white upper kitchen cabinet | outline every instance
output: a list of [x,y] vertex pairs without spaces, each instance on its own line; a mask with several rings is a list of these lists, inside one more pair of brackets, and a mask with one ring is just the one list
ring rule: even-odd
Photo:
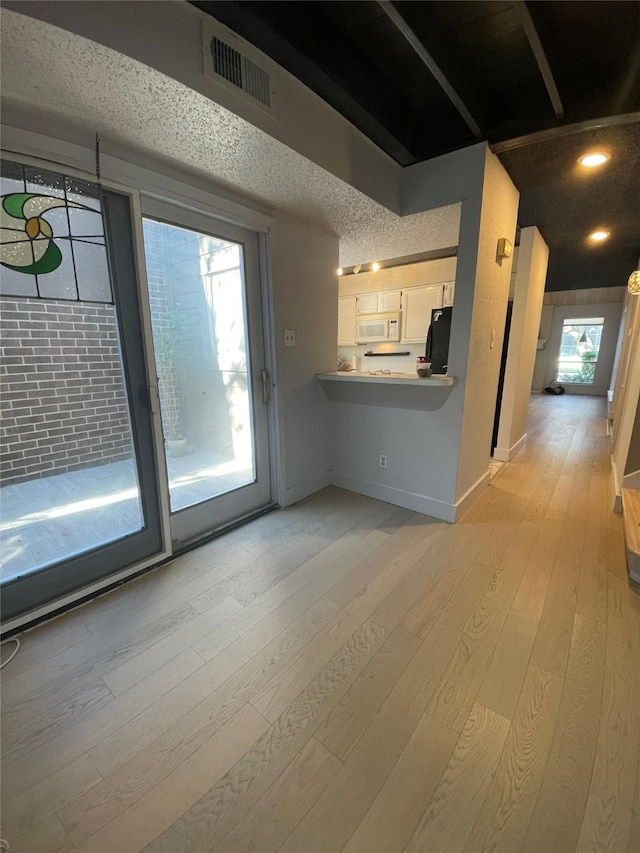
[[403,291],[402,335],[400,340],[407,342],[425,343],[428,329],[431,321],[431,313],[433,309],[443,307],[443,285],[434,285],[430,286],[408,288]]
[[347,297],[340,297],[338,301],[338,346],[355,345],[356,327],[356,296],[349,296]]
[[380,292],[378,295],[378,312],[396,312],[401,310],[402,290],[393,290],[395,291]]
[[357,314],[364,314],[394,312],[400,311],[401,307],[402,290],[392,290],[394,291],[364,293],[357,296]]
[[378,292],[373,292],[371,293],[367,293],[361,294],[356,297],[357,301],[357,314],[363,314],[378,313]]

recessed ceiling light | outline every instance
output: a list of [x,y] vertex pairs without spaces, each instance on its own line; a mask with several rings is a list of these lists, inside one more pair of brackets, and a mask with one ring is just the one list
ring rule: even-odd
[[343,270],[342,268],[338,268],[337,273],[338,276],[342,276],[343,274]]
[[377,272],[379,270],[380,266],[378,262],[373,262],[371,266],[371,268],[373,272]]
[[585,154],[578,158],[578,163],[583,166],[589,168],[600,166],[609,160],[611,155],[607,152],[603,151],[592,151]]
[[601,242],[609,238],[611,232],[604,230],[598,230],[589,234],[589,240],[596,242]]

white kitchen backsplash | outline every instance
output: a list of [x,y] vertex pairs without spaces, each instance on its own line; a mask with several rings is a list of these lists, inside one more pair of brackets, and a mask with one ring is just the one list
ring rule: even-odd
[[[354,354],[358,357],[359,365],[358,370],[365,373],[380,370],[389,370],[395,373],[416,373],[416,358],[425,354],[425,344],[416,344],[394,343],[392,344],[379,344],[344,346],[337,347],[337,355],[343,357],[351,364]],[[370,357],[365,357],[365,352],[383,352],[387,350],[409,352],[410,356]]]

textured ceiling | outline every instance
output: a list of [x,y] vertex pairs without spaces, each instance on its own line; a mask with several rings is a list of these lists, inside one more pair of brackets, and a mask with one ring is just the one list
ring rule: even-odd
[[[640,109],[640,83],[638,58],[640,47],[640,6],[637,0],[529,0],[391,0],[297,0],[191,0],[192,4],[221,21],[306,84],[404,167],[485,139],[492,144],[541,131]],[[550,97],[540,65],[547,68],[558,89]]]
[[[547,289],[552,291],[623,285],[637,264],[640,253],[640,122],[587,130],[562,137],[543,140],[502,152],[499,156],[521,194],[518,220],[521,227],[537,225],[550,248]],[[589,170],[578,165],[577,158],[586,151],[608,149],[612,158],[603,166]],[[595,244],[587,239],[588,234],[599,228],[610,230],[611,236],[605,243]]]
[[109,153],[109,142],[133,147],[184,166],[268,206],[315,225],[340,237],[340,263],[345,266],[377,259],[382,260],[458,244],[460,205],[454,205],[401,218],[244,120],[187,87],[134,60],[81,37],[20,14],[2,10],[2,97],[101,133],[104,153]]

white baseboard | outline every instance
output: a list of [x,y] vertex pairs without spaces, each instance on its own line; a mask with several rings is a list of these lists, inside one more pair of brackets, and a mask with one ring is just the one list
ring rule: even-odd
[[456,521],[457,511],[457,506],[436,499],[370,481],[360,479],[334,471],[332,478],[332,484],[338,487],[361,494],[398,506],[452,523]]
[[527,432],[510,448],[502,448],[496,447],[493,452],[493,458],[502,462],[510,462],[523,447],[527,437]]
[[613,511],[619,514],[621,514],[623,510],[622,503],[620,478],[618,474],[617,467],[613,456],[611,456],[611,467],[614,491],[614,500]]
[[487,470],[467,491],[462,497],[457,500],[455,505],[456,511],[456,520],[460,519],[462,516],[481,495],[490,483],[490,471]]
[[622,487],[631,489],[640,490],[640,470],[638,471],[631,472],[628,474],[624,475],[622,482]]
[[281,507],[289,506],[298,502],[320,490],[327,487],[332,484],[332,472],[328,471],[311,479],[284,490],[280,498],[279,503]]

